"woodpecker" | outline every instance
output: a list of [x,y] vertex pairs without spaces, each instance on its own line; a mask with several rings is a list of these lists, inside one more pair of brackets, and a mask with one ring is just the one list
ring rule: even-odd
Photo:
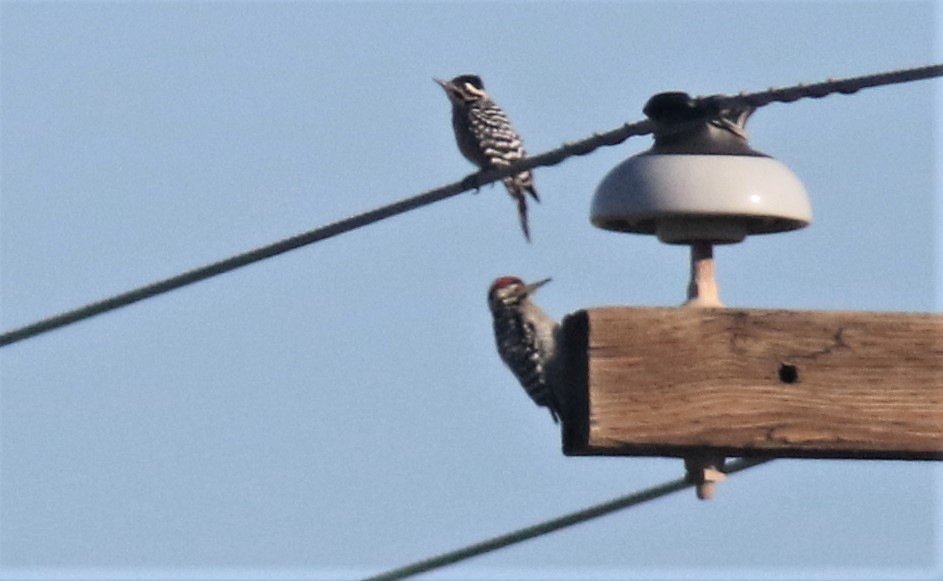
[[550,277],[528,285],[516,276],[503,276],[493,281],[488,294],[488,303],[492,314],[497,350],[502,359],[519,381],[533,401],[539,406],[547,407],[555,423],[559,423],[560,405],[548,379],[548,370],[556,353],[555,335],[559,326],[557,322],[547,314],[531,300],[531,295],[539,288],[551,280]]
[[[458,147],[462,155],[481,169],[490,169],[506,166],[526,156],[522,141],[503,110],[495,104],[486,91],[480,77],[473,74],[462,74],[449,81],[434,79],[445,91],[452,105],[452,123]],[[534,186],[532,172],[526,171],[503,179],[508,192],[517,203],[520,222],[525,238],[530,242],[530,235],[527,217],[527,202],[525,193],[540,201]]]

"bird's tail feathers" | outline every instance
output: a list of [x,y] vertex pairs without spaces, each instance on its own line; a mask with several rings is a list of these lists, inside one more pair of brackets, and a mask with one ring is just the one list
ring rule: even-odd
[[526,199],[520,191],[516,191],[513,195],[516,199],[519,218],[522,230],[526,240],[531,242],[528,220],[527,207]]
[[533,182],[529,181],[526,185],[523,186],[524,191],[530,194],[535,201],[540,202],[540,199],[535,189],[534,190]]
[[516,197],[516,193],[528,193],[535,201],[540,202],[539,196],[534,186],[532,173],[528,171],[509,177],[503,179],[504,184],[512,195]]
[[522,230],[527,241],[531,242],[528,220],[527,198],[524,193],[529,193],[536,201],[540,201],[529,176],[526,180],[521,178],[521,175],[516,177],[504,179],[504,183],[510,195],[517,202],[518,213]]

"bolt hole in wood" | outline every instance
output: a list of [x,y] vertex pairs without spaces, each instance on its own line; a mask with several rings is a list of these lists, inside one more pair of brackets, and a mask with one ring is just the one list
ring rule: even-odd
[[799,382],[798,368],[794,365],[782,363],[779,368],[778,374],[781,382],[787,384],[793,384]]

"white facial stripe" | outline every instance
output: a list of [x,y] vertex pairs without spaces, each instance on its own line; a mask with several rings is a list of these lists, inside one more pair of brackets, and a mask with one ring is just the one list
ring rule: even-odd
[[480,96],[484,96],[485,92],[475,87],[466,81],[463,85],[464,90],[468,93],[474,95]]

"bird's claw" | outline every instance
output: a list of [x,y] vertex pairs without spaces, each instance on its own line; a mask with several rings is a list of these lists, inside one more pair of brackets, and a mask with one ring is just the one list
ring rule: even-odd
[[477,174],[471,174],[464,178],[461,182],[462,186],[465,190],[475,188],[473,193],[477,194],[480,190],[480,184],[478,183]]

